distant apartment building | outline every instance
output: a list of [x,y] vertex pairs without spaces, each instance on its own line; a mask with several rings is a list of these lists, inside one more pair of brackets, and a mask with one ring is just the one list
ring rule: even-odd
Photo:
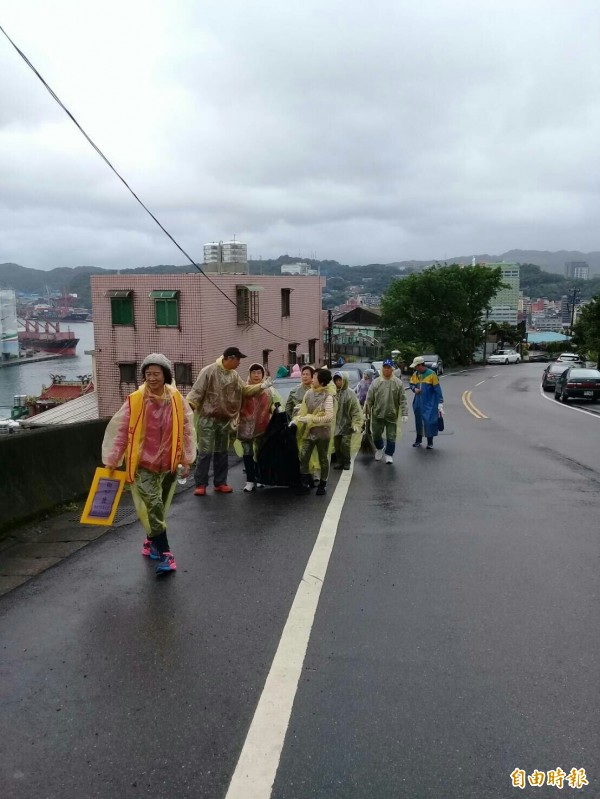
[[542,298],[531,302],[531,313],[542,313],[548,308],[549,302],[547,298]]
[[565,263],[565,276],[569,278],[585,280],[589,280],[590,272],[590,268],[587,262],[572,261]]
[[518,264],[501,262],[502,263],[489,263],[485,265],[491,268],[500,268],[502,273],[502,283],[508,287],[500,290],[492,299],[490,305],[489,321],[493,321],[498,324],[507,323],[514,326],[518,323],[518,319],[519,305],[521,296],[520,287],[520,268]]
[[174,365],[174,379],[183,394],[188,392],[202,367],[212,363],[229,346],[237,346],[247,355],[238,371],[245,381],[249,364],[258,361],[274,374],[278,366],[304,362],[316,364],[322,361],[322,322],[321,299],[324,280],[319,277],[224,275],[205,276],[199,273],[171,275],[93,275],[91,280],[95,343],[95,365],[99,412],[101,417],[110,416],[118,409],[128,394],[141,384],[140,364],[150,352],[163,352]]
[[549,311],[542,313],[534,313],[531,317],[531,328],[538,331],[547,331],[562,332],[563,325],[560,313]]
[[285,264],[281,264],[281,274],[296,275],[312,275],[310,276],[318,275],[318,271],[311,268],[310,264],[301,262]]

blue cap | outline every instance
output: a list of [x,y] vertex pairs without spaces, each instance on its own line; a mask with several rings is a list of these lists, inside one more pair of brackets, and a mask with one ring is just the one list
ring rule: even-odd
[[391,359],[387,359],[383,361],[383,366],[394,367],[394,363]]

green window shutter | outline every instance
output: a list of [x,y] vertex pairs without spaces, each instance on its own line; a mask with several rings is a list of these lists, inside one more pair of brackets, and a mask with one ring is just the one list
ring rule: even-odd
[[157,326],[179,327],[179,309],[178,305],[179,299],[179,290],[154,290],[149,292],[149,297],[155,301],[155,318]]
[[178,303],[177,299],[155,299],[155,316],[157,326],[168,326],[177,327],[179,324]]
[[164,300],[155,300],[155,321],[158,326],[166,326],[166,304]]
[[111,316],[113,325],[133,325],[133,302],[131,298],[111,298]]
[[167,322],[168,326],[179,326],[178,303],[177,298],[172,300],[166,300]]

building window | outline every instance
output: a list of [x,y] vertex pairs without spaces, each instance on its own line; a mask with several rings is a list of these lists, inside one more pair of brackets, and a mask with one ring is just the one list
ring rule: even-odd
[[273,349],[264,349],[262,352],[262,364],[268,374],[269,371],[269,355],[272,350]]
[[129,290],[110,290],[106,296],[110,297],[111,309],[111,321],[113,325],[123,325],[132,326],[134,323],[133,308],[133,291]]
[[179,291],[156,290],[150,292],[150,298],[154,300],[155,308],[155,321],[157,326],[164,327],[179,327]]
[[297,351],[298,343],[288,343],[288,363],[291,365],[295,365],[297,362]]
[[309,364],[316,364],[316,345],[317,339],[309,339]]
[[236,298],[237,320],[237,325],[246,325],[259,322],[259,292],[265,289],[261,286],[252,285],[240,285],[236,286]]
[[194,382],[191,363],[176,363],[174,365],[174,377],[176,385],[180,386],[192,386]]
[[122,362],[118,364],[121,383],[137,383],[137,364],[134,362]]
[[291,314],[290,310],[291,304],[291,289],[285,288],[281,290],[281,317],[289,317]]

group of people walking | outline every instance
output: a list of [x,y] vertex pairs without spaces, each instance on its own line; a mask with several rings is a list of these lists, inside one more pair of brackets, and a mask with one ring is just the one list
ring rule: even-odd
[[[256,462],[263,438],[275,409],[283,410],[282,402],[261,364],[251,363],[245,383],[236,371],[245,355],[236,347],[228,347],[215,362],[203,368],[185,399],[173,384],[171,363],[162,353],[153,353],[143,360],[141,370],[143,385],[128,397],[106,427],[101,460],[108,469],[117,469],[125,457],[127,476],[138,515],[146,533],[141,553],[155,562],[157,575],[177,570],[168,539],[166,517],[178,476],[187,477],[195,460],[195,496],[205,496],[208,486],[211,461],[213,469],[213,491],[225,494],[234,491],[228,483],[228,454],[233,436],[240,444],[246,475],[245,492],[252,492],[261,484]],[[408,403],[402,381],[394,372],[394,362],[385,360],[380,378],[366,373],[355,389],[350,389],[346,372],[305,366],[300,370],[300,384],[290,393],[285,406],[291,428],[296,431],[300,476],[297,493],[308,494],[316,484],[316,495],[325,495],[333,453],[336,469],[349,470],[363,430],[369,424],[375,447],[375,460],[392,464],[398,431],[408,419]],[[426,367],[423,358],[414,358],[409,387],[412,392],[417,435],[413,447],[420,447],[425,436],[429,450],[437,433],[439,416],[443,411],[443,398],[437,375]]]

